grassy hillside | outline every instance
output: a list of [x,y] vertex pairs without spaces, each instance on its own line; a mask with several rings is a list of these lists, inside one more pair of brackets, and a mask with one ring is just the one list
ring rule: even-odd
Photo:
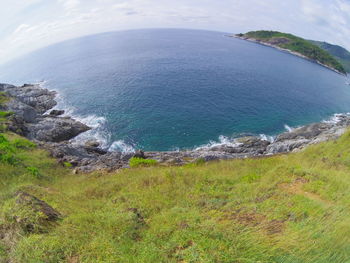
[[350,72],[350,52],[344,48],[340,46],[336,45],[333,45],[326,42],[323,42],[310,40],[313,44],[317,45],[321,48],[325,50],[336,58],[344,67],[347,72]]
[[[350,131],[338,140],[312,146],[299,153],[267,158],[225,161],[179,167],[158,167],[136,168],[110,173],[99,172],[75,175],[70,168],[64,167],[30,142],[6,131],[0,138],[0,262],[54,263],[59,262],[136,262],[215,262],[226,263],[239,262],[342,263],[350,261]],[[17,195],[19,191],[39,198],[57,210],[62,215],[58,221],[50,223],[43,213],[35,209],[32,202],[22,202]]]
[[256,39],[267,43],[299,53],[313,60],[316,60],[342,73],[346,73],[346,72],[342,64],[328,52],[317,45],[309,41],[291,34],[288,34],[275,31],[252,31],[245,34],[239,34],[238,36]]

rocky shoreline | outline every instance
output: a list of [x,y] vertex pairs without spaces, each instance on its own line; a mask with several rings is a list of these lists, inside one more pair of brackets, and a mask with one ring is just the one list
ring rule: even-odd
[[99,142],[92,139],[83,145],[79,145],[71,141],[76,136],[89,130],[88,126],[70,117],[63,117],[64,111],[52,109],[57,105],[55,98],[57,94],[38,85],[29,85],[17,86],[5,84],[0,84],[0,91],[6,94],[9,98],[8,102],[0,110],[13,112],[8,122],[8,129],[35,142],[41,147],[49,151],[51,155],[61,163],[70,163],[74,168],[74,172],[88,172],[96,170],[105,170],[110,171],[129,167],[129,159],[134,156],[145,158],[155,159],[162,165],[182,165],[200,160],[206,161],[266,156],[283,153],[298,151],[309,145],[337,138],[345,132],[350,123],[350,114],[337,114],[332,121],[310,124],[279,135],[271,142],[255,136],[250,136],[234,139],[227,143],[198,148],[194,150],[159,152],[147,152],[137,151],[133,153],[111,152],[101,148]]
[[336,69],[329,66],[320,62],[320,61],[312,59],[300,53],[292,51],[288,49],[282,48],[276,45],[275,43],[265,42],[261,40],[253,38],[250,38],[246,36],[232,35],[226,35],[229,37],[237,38],[239,39],[248,41],[262,45],[274,48],[283,52],[285,52],[302,58],[313,62],[318,64],[331,70],[341,75],[346,76],[348,75],[341,72]]

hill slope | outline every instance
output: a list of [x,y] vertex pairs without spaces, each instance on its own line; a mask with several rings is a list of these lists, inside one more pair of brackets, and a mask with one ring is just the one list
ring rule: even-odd
[[347,72],[350,72],[350,52],[344,48],[340,46],[327,43],[328,42],[324,42],[309,40],[311,42],[316,45],[325,50],[336,58],[344,67]]
[[12,133],[6,132],[0,135],[0,262],[195,262],[272,262],[339,263],[348,262],[350,258],[350,135],[349,131],[338,140],[311,146],[302,152],[266,158],[226,161],[189,165],[181,167],[141,167],[111,173],[99,172],[88,174],[73,174],[68,164],[59,164],[45,152],[26,140]]
[[328,52],[311,42],[302,38],[289,34],[279,32],[275,31],[251,31],[251,32],[235,35],[241,38],[248,40],[256,41],[261,43],[288,50],[328,67],[341,73],[346,75],[346,71],[342,64]]

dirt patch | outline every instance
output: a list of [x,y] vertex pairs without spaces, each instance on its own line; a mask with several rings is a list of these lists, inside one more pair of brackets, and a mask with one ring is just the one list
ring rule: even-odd
[[227,215],[226,215],[221,219],[224,220],[231,220],[235,221],[240,224],[247,227],[255,227],[260,229],[265,233],[268,235],[273,235],[278,234],[283,232],[286,220],[270,220],[264,215],[257,213],[251,212],[235,211],[237,212]]
[[331,206],[332,204],[332,202],[328,200],[323,199],[322,197],[315,193],[305,191],[304,189],[303,191],[303,185],[309,182],[307,179],[303,178],[297,178],[294,182],[287,184],[281,184],[280,187],[287,192],[291,194],[300,195],[304,196],[311,200],[321,203],[327,206]]
[[67,258],[67,263],[79,263],[80,261],[79,260],[79,256],[72,256]]

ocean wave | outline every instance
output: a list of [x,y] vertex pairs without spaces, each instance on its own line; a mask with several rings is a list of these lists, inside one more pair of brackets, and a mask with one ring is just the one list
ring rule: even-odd
[[342,119],[341,117],[345,115],[346,116],[350,116],[350,113],[337,113],[335,114],[331,117],[329,119],[321,121],[324,123],[336,124],[340,122]]
[[259,136],[261,140],[268,141],[272,143],[275,139],[275,137],[273,136],[262,134],[259,135]]
[[110,146],[108,150],[109,151],[114,152],[112,151],[116,151],[124,153],[131,153],[135,152],[135,151],[134,147],[126,143],[122,140],[117,140],[119,141],[114,141]]
[[206,150],[214,147],[221,146],[229,146],[236,147],[242,144],[236,141],[238,140],[230,138],[226,136],[220,135],[218,139],[218,141],[211,141],[207,144],[197,147],[194,149],[195,151]]
[[294,130],[295,129],[286,124],[284,124],[285,131],[286,129],[288,133],[289,132],[290,132]]
[[112,136],[110,132],[107,127],[107,121],[105,117],[94,115],[95,114],[83,116],[77,113],[77,108],[73,106],[68,104],[65,99],[65,95],[61,92],[57,90],[50,88],[47,81],[42,81],[37,84],[44,88],[46,88],[56,92],[56,99],[57,105],[53,108],[48,111],[55,109],[61,109],[65,111],[62,116],[67,116],[71,117],[80,122],[90,127],[91,129],[81,134],[70,140],[73,144],[82,145],[89,141],[93,140],[98,142],[100,148],[110,151],[117,151],[121,152],[126,153],[134,152],[135,150],[133,146],[124,142],[123,140],[111,141]]

